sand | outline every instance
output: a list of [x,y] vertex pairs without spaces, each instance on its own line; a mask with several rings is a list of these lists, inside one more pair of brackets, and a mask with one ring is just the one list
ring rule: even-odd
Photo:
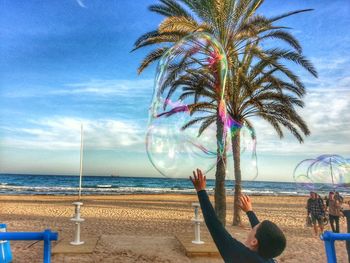
[[[196,195],[172,195],[174,194],[150,195],[134,195],[102,196],[83,196],[82,217],[86,219],[82,226],[82,238],[95,237],[99,238],[96,248],[92,255],[54,255],[51,262],[177,262],[224,262],[220,259],[206,258],[187,258],[173,235],[193,232],[193,226],[190,220],[193,216],[192,202],[197,201]],[[260,220],[268,219],[279,224],[286,234],[288,244],[284,253],[278,258],[278,262],[326,262],[325,250],[323,241],[313,236],[312,229],[305,226],[305,206],[307,197],[269,196],[252,196],[253,207]],[[47,228],[59,232],[59,239],[73,240],[74,226],[70,220],[74,212],[72,202],[77,199],[73,197],[53,196],[0,196],[0,222],[8,224],[8,231],[42,231]],[[42,242],[35,244],[30,241],[12,241],[11,246],[15,262],[42,262]],[[247,217],[242,216],[245,228],[231,226],[232,218],[232,198],[228,198],[227,229],[240,240],[244,240],[248,226]],[[344,242],[336,242],[336,247],[338,262],[343,263],[347,262],[347,256]],[[341,231],[345,233],[346,227],[344,217],[341,221]]]

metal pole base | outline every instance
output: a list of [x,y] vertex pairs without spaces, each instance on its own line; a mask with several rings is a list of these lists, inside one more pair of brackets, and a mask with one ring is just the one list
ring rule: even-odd
[[69,243],[72,245],[81,245],[85,243],[84,241],[78,241],[80,242],[73,241]]
[[193,244],[199,244],[197,245],[201,244],[204,244],[204,241],[192,241]]

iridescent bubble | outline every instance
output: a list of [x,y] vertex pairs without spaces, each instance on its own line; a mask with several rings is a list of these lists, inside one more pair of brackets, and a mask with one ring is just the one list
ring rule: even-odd
[[224,98],[227,69],[227,62],[225,54],[221,46],[215,38],[205,33],[195,33],[186,37],[174,45],[160,60],[155,81],[154,92],[149,114],[149,123],[146,138],[146,146],[148,157],[155,168],[163,175],[167,177],[182,177],[191,175],[191,171],[198,167],[207,172],[215,167],[218,159],[226,149],[227,131],[227,116]]
[[200,168],[208,175],[214,176],[216,163],[226,154],[227,161],[226,169],[229,175],[233,173],[231,136],[241,131],[242,172],[248,171],[242,175],[242,180],[251,180],[256,178],[257,174],[256,142],[255,133],[246,126],[234,120],[227,114],[225,98],[225,84],[227,73],[227,60],[223,49],[218,41],[210,35],[205,33],[195,33],[184,38],[177,43],[162,56],[159,63],[155,80],[154,92],[149,114],[149,123],[146,138],[146,148],[149,159],[155,168],[163,175],[171,178],[188,176],[196,167]]
[[[233,134],[240,132],[240,163],[241,177],[242,181],[255,181],[258,177],[258,160],[256,152],[256,146],[257,142],[256,138],[255,131],[245,125],[238,128],[233,128],[232,131]],[[233,155],[233,151],[232,142],[228,141],[227,147],[228,151],[227,156],[226,173],[227,179],[231,179],[234,180],[234,170]]]
[[301,189],[309,191],[316,191],[314,183],[310,177],[309,176],[309,167],[316,161],[313,159],[307,159],[302,161],[298,164],[294,170],[293,175],[294,180],[296,183],[298,189]]
[[342,187],[346,187],[350,186],[350,168],[349,161],[341,156],[335,155],[326,154],[318,157],[314,159],[308,159],[301,162],[297,165],[294,171],[293,176],[295,181],[300,189],[309,190],[321,190],[326,191],[331,190],[335,190]]

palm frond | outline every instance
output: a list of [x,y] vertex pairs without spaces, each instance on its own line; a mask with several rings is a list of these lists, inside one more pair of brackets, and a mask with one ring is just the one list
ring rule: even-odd
[[181,16],[182,17],[173,16],[165,19],[159,26],[159,31],[162,33],[168,33],[177,32],[185,34],[189,34],[198,31],[203,31],[203,30],[208,27],[204,24],[199,24],[194,20],[187,17]]
[[264,52],[274,57],[282,58],[288,60],[290,60],[300,65],[304,68],[315,77],[317,78],[318,76],[317,71],[311,62],[304,56],[299,53],[294,52],[289,50],[285,50],[277,48],[272,48],[274,49],[265,50]]
[[278,39],[283,41],[288,44],[292,47],[298,52],[300,53],[302,52],[302,48],[298,40],[291,34],[284,30],[275,30],[271,31],[266,34],[259,37],[259,41],[260,41],[268,39]]
[[215,116],[210,117],[204,122],[203,122],[198,131],[198,137],[201,136],[202,133],[211,125],[217,120],[217,116],[213,115]]
[[166,47],[161,47],[163,48],[158,48],[149,53],[144,59],[138,69],[138,74],[141,74],[145,68],[149,66],[149,65],[157,60],[162,57],[165,52],[170,48]]
[[167,17],[176,16],[182,16],[192,18],[190,14],[180,5],[175,1],[173,0],[160,0],[160,1],[162,4],[151,5],[149,8],[150,11],[163,15]]
[[209,116],[206,116],[202,117],[198,117],[191,120],[185,124],[181,127],[181,130],[184,130],[190,127],[199,123],[200,122],[206,121],[207,120],[211,118],[211,116],[207,117]]
[[154,30],[149,32],[148,32],[144,34],[137,39],[134,44],[134,48],[131,50],[133,51],[137,49],[138,49],[138,47],[141,43],[150,38],[154,37],[159,36],[159,34],[158,30]]
[[274,21],[280,20],[287,17],[300,13],[312,11],[315,9],[301,9],[303,10],[298,10],[285,13],[284,14],[272,17],[269,20],[272,22],[276,22]]

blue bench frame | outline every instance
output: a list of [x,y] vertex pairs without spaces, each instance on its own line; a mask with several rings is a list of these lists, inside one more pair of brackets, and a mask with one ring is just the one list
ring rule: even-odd
[[337,263],[335,247],[334,243],[336,240],[343,241],[350,241],[350,234],[348,233],[335,233],[328,231],[326,231],[319,237],[324,241],[327,258],[327,262],[330,263]]
[[24,241],[29,240],[43,240],[44,242],[44,263],[50,263],[51,261],[51,241],[55,240],[56,242],[58,238],[58,233],[56,232],[51,232],[51,229],[47,229],[43,232],[0,232],[0,240],[20,240]]

